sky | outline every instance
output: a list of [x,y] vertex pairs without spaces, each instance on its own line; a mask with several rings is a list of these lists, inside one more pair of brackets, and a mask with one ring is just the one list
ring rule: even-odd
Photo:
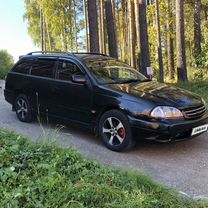
[[14,57],[15,61],[17,61],[20,55],[23,55],[30,52],[40,50],[39,48],[35,47],[35,46],[27,31],[27,22],[23,20],[23,16],[25,12],[24,1],[25,0],[0,0],[0,50],[5,49]]

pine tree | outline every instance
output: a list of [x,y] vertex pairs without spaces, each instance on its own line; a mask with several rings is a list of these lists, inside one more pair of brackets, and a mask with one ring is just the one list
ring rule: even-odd
[[159,66],[159,78],[160,82],[164,82],[164,74],[163,59],[162,53],[161,38],[160,20],[160,17],[159,4],[158,0],[155,0],[156,15],[157,29],[157,50],[158,54]]
[[188,81],[187,74],[186,57],[185,42],[184,23],[184,1],[182,0],[176,0],[176,36],[177,54],[177,68],[178,78],[178,82],[184,82]]
[[175,71],[174,54],[174,46],[173,29],[173,22],[172,17],[173,19],[172,8],[173,4],[172,6],[171,0],[167,0],[168,11],[167,12],[167,32],[168,30],[167,37],[167,49],[168,65],[168,70],[169,78],[172,80],[174,80],[175,76]]
[[140,6],[139,14],[140,20],[140,40],[141,56],[141,72],[145,75],[147,75],[146,68],[150,66],[150,53],[149,49],[148,32],[147,18],[146,11],[146,0],[139,0]]
[[194,17],[194,34],[195,52],[194,50],[195,54],[195,58],[196,57],[200,54],[201,50],[201,0],[195,0]]
[[105,3],[106,17],[107,27],[108,39],[109,55],[114,58],[118,58],[117,49],[116,35],[115,24],[114,24],[115,22],[113,12],[113,8],[112,1],[110,0],[106,0]]
[[99,40],[98,25],[98,21],[97,8],[96,1],[94,0],[89,0],[87,1],[88,5],[88,11],[89,27],[90,43],[90,52],[100,53],[99,44]]

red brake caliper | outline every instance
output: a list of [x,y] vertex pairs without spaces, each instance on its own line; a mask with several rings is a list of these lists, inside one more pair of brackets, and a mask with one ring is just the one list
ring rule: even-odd
[[122,138],[124,138],[125,134],[125,132],[124,128],[121,128],[119,133]]

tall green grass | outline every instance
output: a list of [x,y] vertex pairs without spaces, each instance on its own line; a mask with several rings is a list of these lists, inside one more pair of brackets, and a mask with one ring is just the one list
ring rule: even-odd
[[108,166],[101,165],[97,162],[83,158],[78,152],[72,149],[63,149],[57,146],[51,145],[44,143],[35,143],[14,133],[0,129],[0,208],[14,208],[18,207],[22,208],[31,207],[51,208],[68,207],[80,208],[84,207],[133,208],[193,208],[208,207],[207,202],[196,202],[188,198],[185,198],[179,195],[174,191],[157,184],[148,177],[137,172],[116,170]]

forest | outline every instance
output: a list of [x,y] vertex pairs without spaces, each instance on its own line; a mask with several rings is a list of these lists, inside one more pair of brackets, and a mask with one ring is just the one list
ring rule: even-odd
[[91,52],[105,54],[123,61],[131,65],[145,75],[147,75],[146,68],[151,66],[154,70],[154,78],[161,82],[170,82],[168,83],[206,80],[208,77],[208,0],[25,0],[26,13],[23,15],[28,24],[28,31],[35,44],[45,51]]

